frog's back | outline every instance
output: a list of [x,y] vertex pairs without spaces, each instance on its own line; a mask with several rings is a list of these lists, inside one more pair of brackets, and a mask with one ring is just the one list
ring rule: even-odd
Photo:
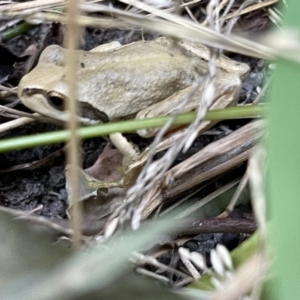
[[[86,59],[85,69],[81,76],[84,78],[78,92],[88,96],[91,105],[100,110],[106,113],[110,120],[125,116],[139,111],[141,109],[165,99],[192,84],[198,76],[192,62],[191,57],[186,55],[173,45],[160,39],[159,40],[148,42],[138,42],[127,45],[120,48],[102,53],[89,53],[90,59]],[[94,72],[93,65],[88,62],[95,61],[93,55],[99,55],[99,72]],[[199,58],[196,64],[202,64],[202,70],[207,69],[205,64]],[[94,77],[93,81],[88,80],[92,73]]]

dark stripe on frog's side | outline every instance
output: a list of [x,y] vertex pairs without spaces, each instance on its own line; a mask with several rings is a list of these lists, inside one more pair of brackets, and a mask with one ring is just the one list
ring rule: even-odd
[[110,121],[108,117],[104,112],[99,110],[95,108],[91,105],[90,104],[85,102],[81,102],[80,105],[80,110],[79,115],[84,118],[87,118],[91,120],[101,121],[102,123],[106,123]]

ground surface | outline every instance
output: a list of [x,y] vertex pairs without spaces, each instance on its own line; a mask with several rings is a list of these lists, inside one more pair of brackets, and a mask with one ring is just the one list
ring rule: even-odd
[[[65,187],[65,157],[62,144],[34,148],[26,150],[8,152],[0,154],[0,201],[1,205],[19,210],[28,211],[34,210],[42,205],[35,213],[42,216],[66,218],[67,200],[67,195]],[[49,29],[51,25],[35,26],[28,32],[19,36],[4,45],[17,56],[22,54],[29,46],[34,45],[40,47],[41,43],[46,47],[49,43],[62,43],[62,30],[54,25],[54,29]],[[117,40],[124,44],[141,39],[142,31],[135,32],[131,31],[88,29],[81,47],[87,50],[104,43]],[[230,55],[235,59],[249,63],[252,70],[248,78],[243,84],[243,89],[239,102],[251,103],[257,94],[257,87],[261,86],[265,75],[262,61],[234,55]],[[220,132],[216,135],[204,135],[198,138],[188,152],[178,157],[177,162],[181,161],[193,154],[209,143],[226,135],[228,131],[235,130],[249,120],[238,121],[224,122],[216,126],[214,130]],[[84,168],[91,166],[105,147],[106,142],[103,138],[90,139],[82,142],[83,153],[82,157]],[[3,138],[14,137],[61,129],[52,125],[34,123],[9,131]],[[229,180],[241,175],[245,168],[244,164],[234,173],[228,174],[223,178],[211,184],[205,189],[194,196],[195,201],[203,197]],[[149,144],[150,140],[143,139],[135,135],[128,136],[142,148]],[[41,166],[32,169],[32,162],[37,162],[53,154],[58,153]],[[17,84],[19,79],[17,74],[12,79],[2,81],[6,84]],[[27,111],[21,103],[14,107]],[[147,39],[153,38],[153,35],[142,34]],[[8,118],[2,117],[0,122],[5,122]],[[192,243],[189,247],[196,247]]]

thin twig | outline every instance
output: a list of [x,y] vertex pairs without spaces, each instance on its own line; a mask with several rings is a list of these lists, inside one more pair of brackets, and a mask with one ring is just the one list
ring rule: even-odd
[[183,218],[194,212],[214,199],[233,187],[239,183],[240,179],[237,179],[225,185],[207,196],[199,201],[198,201],[193,205],[188,208],[184,211],[180,213],[177,217],[178,218]]
[[224,218],[228,216],[233,210],[242,192],[246,186],[247,182],[248,184],[248,179],[247,172],[246,172],[243,177],[238,186],[231,200],[227,206],[224,212],[217,217],[222,218]]

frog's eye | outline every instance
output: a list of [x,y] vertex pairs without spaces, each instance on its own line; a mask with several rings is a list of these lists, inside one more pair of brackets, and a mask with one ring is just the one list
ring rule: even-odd
[[52,91],[47,93],[47,100],[50,105],[56,109],[61,111],[66,109],[65,104],[65,100],[66,102],[65,96],[59,93]]

